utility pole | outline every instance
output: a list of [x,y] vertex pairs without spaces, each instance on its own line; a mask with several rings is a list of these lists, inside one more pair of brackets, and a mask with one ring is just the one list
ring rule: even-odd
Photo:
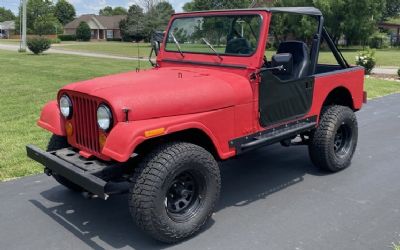
[[22,2],[22,18],[22,23],[20,23],[20,26],[22,26],[22,31],[20,35],[21,35],[20,51],[26,51],[26,43],[27,25],[27,0],[21,0]]

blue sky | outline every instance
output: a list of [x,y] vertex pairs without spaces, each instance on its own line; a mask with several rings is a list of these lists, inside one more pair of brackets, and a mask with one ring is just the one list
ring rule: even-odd
[[[135,0],[66,0],[74,5],[78,15],[82,14],[91,13],[98,13],[99,9],[103,8],[106,6],[120,6],[127,7],[136,2]],[[17,13],[20,0],[0,0],[0,6],[5,8],[10,9],[15,13]],[[190,0],[168,0],[173,5],[174,9],[178,12],[182,11],[182,5]],[[52,0],[55,2],[57,0]]]

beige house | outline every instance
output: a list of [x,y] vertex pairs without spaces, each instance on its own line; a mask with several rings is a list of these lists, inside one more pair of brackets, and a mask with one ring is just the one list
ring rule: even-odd
[[91,29],[91,39],[99,40],[114,39],[121,39],[121,34],[119,26],[120,21],[126,18],[126,15],[108,16],[102,16],[91,14],[87,14],[79,17],[64,26],[64,34],[69,35],[76,35],[76,30],[81,22],[83,21],[87,23]]
[[15,31],[15,21],[3,21],[5,22],[0,22],[0,38],[10,38],[11,35],[14,35]]
[[394,45],[400,45],[400,19],[397,20],[392,22],[390,20],[386,22],[382,23],[379,24],[379,28],[389,31],[390,35],[391,44]]

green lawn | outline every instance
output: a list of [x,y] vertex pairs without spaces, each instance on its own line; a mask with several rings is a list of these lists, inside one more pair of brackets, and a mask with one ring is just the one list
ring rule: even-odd
[[[134,70],[136,66],[136,62],[121,60],[102,60],[94,58],[53,54],[38,56],[0,50],[1,71],[0,78],[0,125],[0,181],[42,172],[42,167],[27,158],[25,154],[25,145],[31,143],[37,144],[41,149],[45,147],[50,134],[39,128],[36,124],[41,109],[46,102],[55,98],[59,88],[68,83],[119,72]],[[400,92],[400,83],[369,78],[366,82],[366,87],[370,98],[386,95],[391,93]]]
[[[84,52],[101,53],[120,56],[136,57],[138,54],[137,45],[133,43],[119,42],[74,42],[68,44],[62,43],[59,45],[55,45],[54,48],[66,50],[80,51]],[[393,49],[376,50],[377,66],[395,66],[400,68],[400,49],[393,48]],[[351,64],[355,64],[355,58],[358,53],[358,49],[343,49],[342,51],[347,61]],[[336,61],[331,52],[321,51],[319,63],[330,64],[335,63]],[[139,56],[147,58],[150,53],[150,44],[146,43],[139,43]],[[202,51],[213,52],[211,50],[207,51],[208,47],[204,46],[203,47],[194,49],[193,51],[201,50]],[[185,50],[189,50],[193,49],[191,46],[190,49],[184,49],[190,45],[184,44],[180,46]],[[221,48],[215,47],[219,52],[223,52]],[[272,54],[267,52],[269,58]],[[172,47],[172,51],[176,48]]]
[[390,81],[380,79],[372,78],[367,78],[365,84],[365,88],[368,93],[368,96],[370,99],[373,98],[381,97],[387,95],[395,93],[400,93],[400,82]]
[[[377,67],[389,66],[394,67],[400,67],[400,48],[393,48],[387,49],[376,50],[375,56],[377,60]],[[354,49],[340,49],[343,55],[350,65],[355,65],[355,58],[358,54],[358,52],[363,49],[360,48],[360,50]],[[321,51],[319,57],[319,64],[337,64],[335,59],[333,55],[330,51]],[[268,51],[266,53],[268,60],[275,52],[273,51]]]
[[44,149],[50,134],[36,126],[36,121],[40,114],[40,110],[46,102],[55,98],[59,88],[68,83],[119,72],[134,70],[137,62],[121,60],[103,60],[78,56],[72,56],[53,54],[39,56],[35,56],[30,54],[19,54],[15,52],[0,51],[1,70],[0,79],[0,172],[0,180],[28,175],[41,172],[43,168],[28,159],[25,155],[25,145],[29,143],[35,143]]
[[[137,57],[138,53],[138,47],[136,43],[120,42],[72,42],[66,43],[64,42],[53,47],[57,49],[68,50],[86,52],[107,54],[111,55],[131,57]],[[149,56],[151,48],[149,43],[139,43],[139,56],[147,58]]]
[[[100,42],[95,41],[91,42],[62,42],[62,43],[53,45],[54,48],[62,50],[85,52],[94,53],[99,53],[111,55],[133,57],[137,57],[138,53],[137,44],[125,42]],[[400,67],[400,48],[393,48],[389,49],[376,50],[377,66],[391,66]],[[362,50],[362,48],[357,49],[353,48],[349,49],[343,48],[342,51],[343,54],[350,64],[354,64],[359,50]],[[329,64],[335,63],[335,60],[331,52],[321,51],[319,62]],[[139,56],[147,58],[149,56],[151,48],[149,43],[139,43]],[[19,40],[14,40],[0,39],[0,44],[18,44]],[[275,52],[266,52],[268,59]],[[190,46],[186,44],[181,44],[182,47]],[[202,49],[203,52],[208,47],[204,46]],[[216,48],[222,53],[221,48]]]
[[[377,67],[388,66],[392,66],[399,67],[400,69],[400,48],[393,48],[391,49],[386,49],[376,50],[375,56],[377,60]],[[355,58],[358,54],[358,50],[346,49],[342,49],[342,53],[350,65],[351,64],[355,64]],[[335,60],[331,52],[325,52],[325,51],[320,53],[320,58],[319,62],[322,63],[331,63],[335,62]]]

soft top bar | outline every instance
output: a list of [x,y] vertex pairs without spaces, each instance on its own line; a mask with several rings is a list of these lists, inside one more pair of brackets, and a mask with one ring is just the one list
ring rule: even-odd
[[267,8],[267,11],[274,13],[287,13],[298,14],[307,15],[318,16],[322,16],[322,12],[318,9],[314,7],[270,7],[272,8]]
[[272,7],[268,8],[258,8],[238,9],[232,9],[214,10],[200,11],[177,13],[173,15],[177,15],[191,13],[207,13],[214,12],[216,13],[221,12],[242,11],[252,11],[256,10],[261,11],[265,11],[273,13],[288,13],[304,15],[318,16],[322,16],[322,12],[318,9],[314,7]]

